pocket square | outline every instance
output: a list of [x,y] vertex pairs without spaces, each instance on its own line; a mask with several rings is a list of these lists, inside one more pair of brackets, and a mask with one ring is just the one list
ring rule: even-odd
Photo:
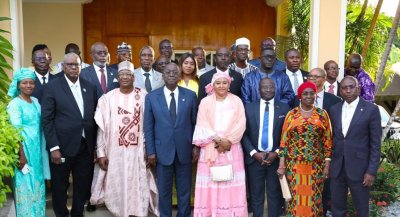
[[114,77],[113,82],[117,82],[119,81],[115,78]]
[[279,115],[278,117],[279,119],[284,118],[285,118],[285,115]]

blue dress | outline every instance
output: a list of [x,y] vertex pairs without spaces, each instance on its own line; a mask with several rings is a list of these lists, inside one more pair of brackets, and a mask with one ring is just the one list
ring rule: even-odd
[[48,155],[45,149],[45,143],[43,139],[41,128],[41,107],[36,98],[31,97],[32,103],[27,102],[16,96],[9,104],[7,108],[11,123],[14,127],[21,130],[21,134],[23,138],[22,142],[24,151],[30,171],[29,173],[24,175],[18,168],[14,168],[15,175],[13,179],[14,183],[14,188],[16,208],[17,217],[38,217],[45,216],[45,208],[46,204],[45,195],[45,185],[44,178],[49,179],[50,177],[48,158]]

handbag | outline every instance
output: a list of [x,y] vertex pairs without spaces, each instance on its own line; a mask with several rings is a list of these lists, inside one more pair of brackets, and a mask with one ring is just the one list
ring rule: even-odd
[[[210,169],[211,180],[217,182],[224,181],[228,181],[233,180],[233,168],[231,163],[225,165],[211,166]],[[230,152],[228,155],[228,159],[232,162],[232,158]]]

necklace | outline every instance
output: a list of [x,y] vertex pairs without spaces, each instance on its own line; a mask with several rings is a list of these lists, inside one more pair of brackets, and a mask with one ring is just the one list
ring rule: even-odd
[[314,108],[314,106],[309,110],[304,110],[301,105],[300,103],[299,106],[300,110],[306,113],[312,112]]

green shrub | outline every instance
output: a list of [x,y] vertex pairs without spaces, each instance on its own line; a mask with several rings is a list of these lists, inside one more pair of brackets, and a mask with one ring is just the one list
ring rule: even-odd
[[10,187],[3,182],[5,177],[11,177],[15,174],[13,168],[18,160],[19,142],[21,139],[20,133],[10,124],[7,112],[6,111],[6,104],[0,101],[0,206],[1,208],[3,203],[6,199],[6,193],[11,192]]
[[381,152],[382,154],[382,159],[385,159],[388,163],[392,163],[398,165],[400,165],[400,140],[396,139],[397,140],[390,139],[386,139],[382,144]]

